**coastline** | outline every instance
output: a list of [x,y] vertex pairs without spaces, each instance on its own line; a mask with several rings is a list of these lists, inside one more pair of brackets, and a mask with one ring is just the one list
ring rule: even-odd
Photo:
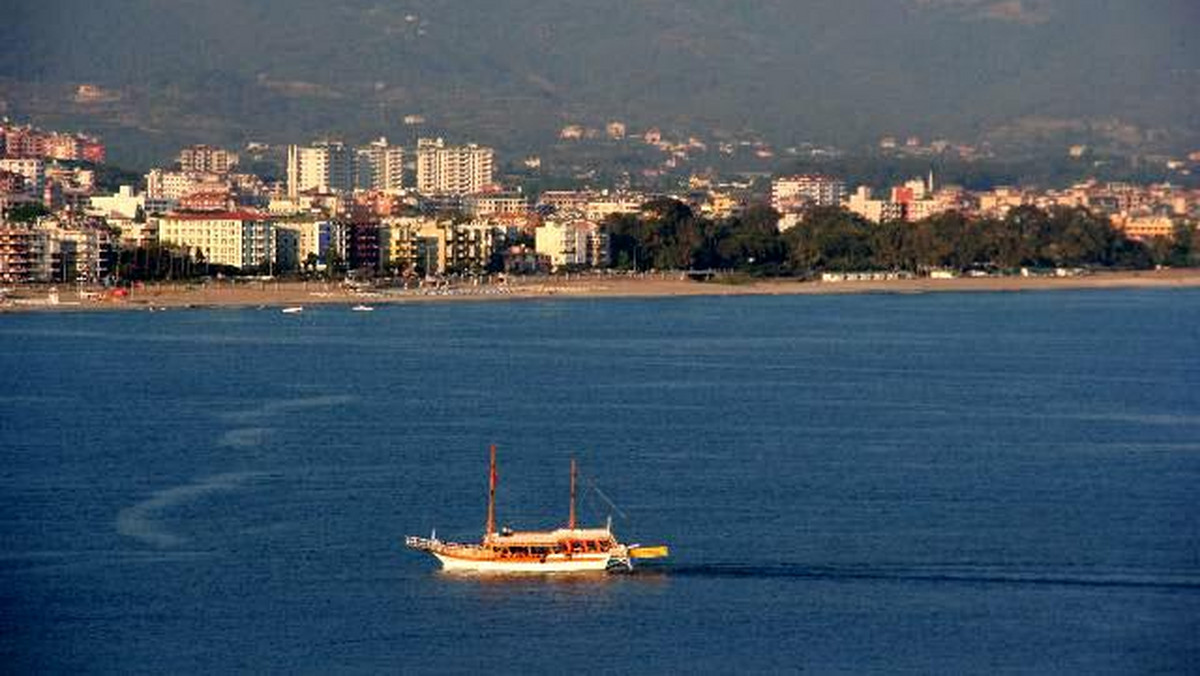
[[1200,288],[1200,269],[1123,272],[1102,272],[1072,277],[999,277],[828,282],[781,279],[758,280],[739,283],[693,281],[674,276],[637,277],[611,276],[588,276],[571,279],[520,280],[510,284],[485,286],[461,285],[436,289],[359,291],[343,288],[335,283],[309,282],[268,282],[153,285],[134,290],[124,299],[105,295],[102,289],[59,287],[59,304],[47,303],[48,286],[13,288],[0,313],[235,308],[371,304],[376,305],[430,302],[496,301],[534,299],[654,298],[659,297],[795,295],[1027,292],[1092,289],[1149,289]]

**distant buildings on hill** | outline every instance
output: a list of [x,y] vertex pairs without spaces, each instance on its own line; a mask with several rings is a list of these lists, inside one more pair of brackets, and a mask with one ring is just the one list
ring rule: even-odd
[[0,122],[0,156],[8,158],[35,158],[45,160],[83,161],[95,164],[103,164],[106,156],[106,147],[98,138],[82,134],[43,130],[29,125],[17,125],[4,120]]
[[212,173],[223,174],[229,173],[238,165],[239,157],[237,153],[232,151],[207,145],[195,145],[181,150],[178,159],[179,169],[184,172]]

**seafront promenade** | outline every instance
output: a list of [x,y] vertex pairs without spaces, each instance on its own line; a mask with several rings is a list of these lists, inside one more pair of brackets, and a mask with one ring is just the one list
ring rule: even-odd
[[450,283],[405,289],[376,289],[354,288],[333,282],[257,281],[153,284],[116,293],[99,287],[35,286],[7,288],[0,304],[0,312],[176,309],[226,307],[305,306],[333,304],[480,301],[550,298],[594,298],[819,294],[975,292],[1017,292],[1080,289],[1149,288],[1200,288],[1200,269],[1125,272],[1103,272],[1071,277],[992,277],[940,279],[925,278],[863,281],[803,281],[784,279],[700,282],[669,274],[651,277],[587,276],[572,278],[531,278],[491,284]]

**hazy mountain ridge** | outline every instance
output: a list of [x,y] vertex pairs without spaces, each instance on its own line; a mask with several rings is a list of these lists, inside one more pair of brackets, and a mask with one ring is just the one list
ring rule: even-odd
[[[11,113],[47,117],[133,138],[145,132],[166,146],[188,141],[300,140],[323,133],[358,138],[397,132],[403,114],[424,114],[433,128],[518,150],[548,143],[561,124],[623,118],[636,128],[651,125],[701,132],[757,130],[779,144],[809,139],[851,145],[868,143],[886,133],[984,140],[991,131],[1020,128],[1022,119],[1051,119],[1088,126],[1088,120],[1113,120],[1151,132],[1151,143],[1186,145],[1200,136],[1194,109],[1200,98],[1200,52],[1190,48],[1188,32],[1200,23],[1200,9],[1183,0],[1146,4],[1075,0],[861,0],[836,4],[771,0],[748,5],[728,0],[641,0],[604,6],[579,0],[496,0],[484,10],[447,0],[353,1],[333,5],[315,0],[240,2],[233,0],[129,0],[51,5],[15,0],[14,19],[0,28],[0,94]],[[121,102],[82,106],[69,100],[77,83],[96,83],[121,93]]]

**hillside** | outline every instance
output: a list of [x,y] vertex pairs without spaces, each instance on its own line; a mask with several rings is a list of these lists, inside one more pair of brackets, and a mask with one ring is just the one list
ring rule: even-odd
[[[443,132],[522,152],[550,143],[561,124],[624,119],[635,129],[650,125],[709,134],[757,132],[780,144],[808,140],[852,146],[867,144],[884,134],[933,136],[1023,144],[1100,136],[1128,146],[1179,151],[1199,145],[1200,55],[1189,35],[1200,22],[1200,7],[1190,0],[1127,3],[1092,0],[854,0],[836,3],[765,0],[751,4],[727,0],[633,0],[614,4],[566,0],[493,0],[484,12],[478,5],[437,0],[349,0],[336,4],[314,0],[115,0],[99,3],[10,0],[9,20],[0,24],[0,107],[40,123],[100,131],[114,143],[113,159],[138,164],[160,160],[182,143],[305,140],[325,133],[358,140],[382,134],[404,139],[403,116],[420,113],[429,121],[425,132]],[[90,101],[75,97],[80,83],[102,88]]]

